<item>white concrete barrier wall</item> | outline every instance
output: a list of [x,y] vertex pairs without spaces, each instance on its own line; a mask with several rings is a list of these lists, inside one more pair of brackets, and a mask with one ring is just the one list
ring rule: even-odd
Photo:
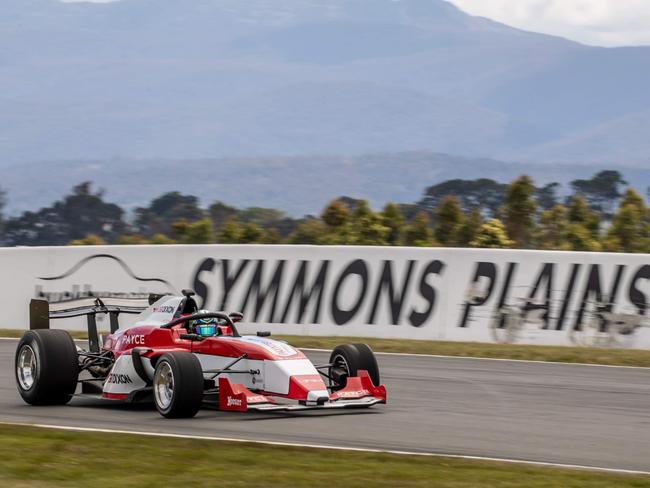
[[[432,248],[207,245],[203,246],[121,246],[29,248],[0,248],[3,308],[0,318],[1,328],[28,328],[28,300],[43,295],[54,302],[87,295],[138,294],[153,292],[177,292],[184,288],[194,289],[203,308],[244,312],[243,331],[268,330],[274,333],[334,336],[350,336],[563,345],[590,345],[650,348],[650,330],[647,318],[650,301],[650,255]],[[77,321],[56,326],[80,328],[83,322]]]

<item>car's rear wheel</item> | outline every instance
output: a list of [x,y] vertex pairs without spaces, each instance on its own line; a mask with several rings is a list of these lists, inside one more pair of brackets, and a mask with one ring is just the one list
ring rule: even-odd
[[201,364],[194,354],[182,352],[172,352],[164,355],[157,361],[152,384],[153,388],[155,405],[160,414],[167,418],[187,418],[195,416],[199,409],[203,400],[204,382]]
[[380,382],[379,367],[375,356],[371,348],[365,344],[345,344],[340,345],[333,349],[330,358],[331,365],[329,369],[330,385],[333,390],[338,390],[346,386],[348,376],[357,376],[359,370],[367,370],[374,384],[379,386]]
[[15,373],[18,390],[25,402],[34,405],[61,405],[69,402],[76,389],[79,373],[78,354],[73,340],[66,330],[28,330],[19,341],[15,357]]

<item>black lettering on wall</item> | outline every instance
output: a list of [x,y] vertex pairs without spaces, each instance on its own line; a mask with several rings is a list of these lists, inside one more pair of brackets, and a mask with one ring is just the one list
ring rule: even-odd
[[648,308],[648,303],[646,295],[638,288],[638,282],[641,280],[650,280],[650,265],[643,265],[635,273],[630,283],[628,294],[630,302],[637,308],[639,315],[645,316]]
[[230,260],[222,260],[221,263],[222,275],[223,289],[223,293],[220,307],[218,308],[221,310],[228,310],[228,299],[231,291],[237,281],[250,262],[249,260],[243,260],[236,271],[232,276],[229,272],[230,266]]
[[[517,267],[517,263],[509,262],[507,270],[506,275],[497,306],[497,311],[501,310],[506,304],[509,293],[510,287],[514,273]],[[505,328],[505,316],[502,314],[499,321],[498,328]]]
[[[342,272],[337,281],[332,295],[331,306],[332,317],[337,325],[342,325],[350,321],[358,312],[362,305],[365,298],[368,285],[368,267],[364,260],[359,259],[350,263]],[[361,289],[357,301],[350,310],[344,310],[339,307],[339,294],[345,280],[352,275],[356,275],[360,277],[362,282]]]
[[207,258],[202,261],[197,268],[194,274],[193,289],[195,291],[200,304],[198,305],[199,309],[205,308],[205,304],[208,303],[209,295],[209,286],[201,280],[201,273],[205,271],[210,273],[214,269],[216,262],[213,258]]
[[264,306],[269,295],[272,295],[272,303],[269,313],[265,322],[274,323],[276,306],[278,301],[278,293],[286,260],[279,260],[268,285],[263,288],[262,281],[265,264],[265,260],[259,260],[239,309],[244,314],[246,310],[250,299],[254,294],[255,298],[253,318],[252,322],[257,322],[260,312]]
[[484,296],[465,301],[464,311],[458,327],[467,327],[470,320],[472,308],[484,305],[490,297],[494,288],[496,280],[497,272],[495,264],[490,262],[478,262],[476,268],[472,282],[470,285],[471,289],[477,285],[481,278],[488,278],[489,282],[488,289]]
[[374,324],[382,292],[387,291],[391,316],[391,324],[398,325],[405,298],[407,293],[415,261],[412,260],[408,261],[408,265],[403,278],[399,293],[395,294],[395,287],[393,281],[392,261],[383,261],[383,267],[376,291],[373,304],[370,310],[367,322],[369,324]]
[[431,262],[426,266],[421,274],[419,284],[419,293],[427,302],[427,307],[424,311],[419,312],[414,308],[409,315],[409,321],[412,326],[419,327],[425,323],[431,315],[435,306],[436,296],[436,292],[435,288],[428,284],[427,279],[430,275],[439,275],[445,269],[445,264],[438,260],[436,260]]
[[[582,330],[582,322],[584,318],[584,314],[588,303],[591,299],[595,299],[596,307],[603,311],[611,311],[616,300],[621,279],[625,266],[621,265],[617,266],[617,271],[609,293],[608,297],[604,297],[602,291],[602,286],[600,274],[600,265],[594,263],[590,269],[587,282],[573,329],[578,331]],[[601,333],[605,331],[606,324],[602,321]]]
[[575,286],[576,281],[581,265],[579,264],[573,264],[564,295],[560,314],[559,314],[556,325],[556,330],[563,330],[566,318],[572,297]]
[[[555,265],[554,263],[544,263],[543,267],[537,278],[535,283],[528,296],[528,300],[524,312],[524,319],[530,310],[543,308],[545,311],[543,318],[544,326],[541,328],[545,330],[550,328],[551,307]],[[542,308],[534,303],[538,293],[543,286],[544,292],[544,304]]]
[[293,284],[288,296],[287,301],[281,319],[282,324],[287,322],[294,297],[298,297],[297,323],[303,323],[303,318],[309,304],[314,296],[316,301],[313,314],[310,323],[317,324],[320,320],[320,313],[323,294],[326,284],[327,273],[330,265],[330,260],[325,260],[321,262],[320,269],[311,287],[307,288],[305,281],[308,273],[309,261],[301,261],[300,265]]

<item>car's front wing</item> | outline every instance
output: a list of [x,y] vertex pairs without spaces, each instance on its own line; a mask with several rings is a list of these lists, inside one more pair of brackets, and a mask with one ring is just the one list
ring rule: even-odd
[[346,386],[342,389],[332,393],[326,401],[312,402],[303,401],[299,403],[286,404],[277,402],[272,396],[253,392],[243,385],[232,383],[226,378],[219,378],[219,410],[244,412],[249,411],[290,411],[324,409],[365,408],[382,403],[386,403],[386,388],[382,385],[374,385],[367,371],[359,371],[358,376],[348,378]]

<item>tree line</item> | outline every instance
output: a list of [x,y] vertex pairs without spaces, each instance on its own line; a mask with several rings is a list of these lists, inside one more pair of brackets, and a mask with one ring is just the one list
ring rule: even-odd
[[[152,200],[148,206],[136,208],[130,216],[120,206],[106,201],[103,191],[93,189],[91,182],[81,183],[60,200],[47,207],[10,218],[0,218],[1,239],[6,246],[121,244],[209,244],[277,244],[431,246],[629,252],[650,252],[650,210],[644,198],[626,183],[618,171],[600,171],[590,179],[571,181],[569,194],[561,197],[557,182],[538,187],[526,174],[507,184],[488,179],[450,180],[428,187],[419,201],[411,204],[388,203],[379,211],[373,210],[367,201],[348,197],[339,197],[327,204],[320,215],[293,218],[278,209],[255,207],[242,209],[217,201],[204,208],[197,197],[176,192],[166,193]],[[0,208],[6,203],[4,192],[0,191]]]

